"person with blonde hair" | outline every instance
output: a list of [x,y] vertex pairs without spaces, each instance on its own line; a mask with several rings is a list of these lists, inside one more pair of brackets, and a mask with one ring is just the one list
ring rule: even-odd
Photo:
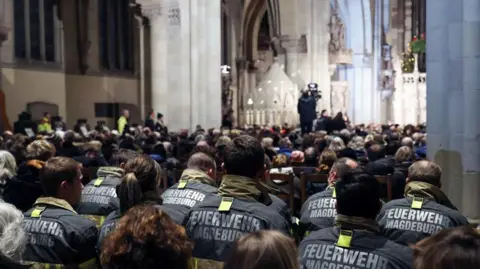
[[4,150],[0,150],[0,198],[3,197],[3,193],[6,185],[8,181],[12,179],[15,175],[16,177],[17,171],[16,173],[17,167],[16,162],[14,156],[9,152]]
[[224,269],[267,269],[271,268],[280,269],[300,269],[297,257],[297,251],[295,243],[293,239],[277,231],[259,231],[244,236],[237,241],[230,255],[225,264]]
[[36,140],[29,144],[26,149],[26,156],[27,160],[18,167],[17,176],[7,182],[3,195],[5,201],[12,204],[22,211],[28,210],[38,198],[44,194],[40,182],[40,172],[44,166],[46,161],[55,156],[55,149],[52,144],[45,140]]

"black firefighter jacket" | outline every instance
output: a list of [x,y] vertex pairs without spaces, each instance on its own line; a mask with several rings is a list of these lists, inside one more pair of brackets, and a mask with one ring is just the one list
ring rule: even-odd
[[96,246],[98,231],[93,222],[77,214],[71,206],[64,200],[51,197],[46,197],[37,199],[32,209],[25,212],[24,217],[23,226],[28,235],[28,241],[24,257],[25,262],[32,262],[39,265],[44,268],[97,268],[95,245]]
[[412,268],[412,250],[405,246],[399,245],[376,233],[362,229],[355,229],[347,231],[342,231],[342,237],[340,237],[341,228],[337,227],[332,227],[313,232],[299,244],[299,251],[301,267],[305,269],[327,268],[344,269],[408,269]]
[[208,197],[201,203],[192,208],[184,223],[189,236],[194,241],[195,245],[193,252],[193,256],[200,265],[199,268],[222,268],[222,264],[229,255],[236,240],[249,233],[267,229],[277,230],[286,234],[289,234],[291,220],[285,218],[284,207],[279,203],[272,205],[272,201],[266,190],[259,190],[258,187],[252,179],[238,176],[226,175],[223,179],[222,183],[219,189],[219,195]]
[[202,202],[208,197],[213,196],[217,193],[217,189],[215,186],[215,181],[202,171],[190,169],[185,169],[178,183],[166,190],[162,195],[163,201],[162,208],[168,208],[169,210],[174,216],[170,215],[171,218],[178,221],[177,224],[182,225],[184,220],[190,209],[200,202]]
[[89,182],[83,189],[81,201],[76,209],[77,212],[91,220],[99,227],[101,226],[108,215],[119,208],[119,200],[116,193],[116,188],[121,182],[123,173],[123,169],[115,167],[101,167],[97,173],[97,178]]
[[300,228],[302,232],[310,232],[326,228],[335,226],[336,208],[336,199],[333,186],[329,186],[326,190],[311,196],[306,200],[301,209],[300,220]]
[[388,238],[400,244],[407,245],[413,244],[444,229],[451,228],[468,224],[468,220],[457,211],[453,209],[440,204],[434,200],[426,198],[414,202],[414,198],[408,197],[406,198],[391,201],[385,204],[377,217],[377,221],[384,235]]

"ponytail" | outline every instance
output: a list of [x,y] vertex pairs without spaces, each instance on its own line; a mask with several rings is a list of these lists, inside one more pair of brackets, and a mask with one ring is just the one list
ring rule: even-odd
[[143,193],[140,185],[135,174],[133,173],[127,173],[123,178],[122,182],[118,185],[116,189],[117,195],[120,201],[120,209],[122,215],[131,208],[139,204],[143,201]]

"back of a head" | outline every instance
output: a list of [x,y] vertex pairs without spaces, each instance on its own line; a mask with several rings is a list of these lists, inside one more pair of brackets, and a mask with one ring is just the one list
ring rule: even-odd
[[425,160],[421,160],[423,161],[418,161],[413,163],[408,169],[408,182],[416,181],[425,182],[441,188],[441,179],[442,171],[440,167],[433,162]]
[[189,169],[200,170],[206,172],[210,170],[216,171],[216,164],[214,159],[208,155],[204,153],[199,152],[192,155],[189,159],[187,163],[187,168]]
[[444,230],[419,242],[413,247],[414,251],[413,269],[467,269],[480,268],[480,234],[474,229],[468,226],[464,226],[456,228]]
[[160,269],[165,268],[187,269],[189,260],[191,256],[193,247],[192,243],[189,241],[184,229],[177,225],[167,214],[151,205],[133,207],[121,218],[117,225],[115,230],[105,239],[101,255],[101,263],[103,268],[108,269],[151,269],[156,268]]
[[[120,201],[120,210],[122,213],[135,206],[145,201],[147,197],[144,195],[148,192],[152,192],[154,195],[158,185],[159,178],[161,174],[161,168],[156,162],[147,156],[141,155],[128,161],[127,162],[124,167],[125,173],[121,183],[116,188],[117,195]],[[161,199],[158,197],[151,197],[155,199]]]
[[18,210],[12,205],[4,202],[0,202],[0,254],[16,262],[20,262],[27,242],[27,235],[24,230],[22,226],[23,216],[22,212]]
[[114,151],[109,161],[110,166],[119,167],[120,167],[125,164],[128,160],[134,159],[136,157],[141,155],[137,152],[132,150],[126,149],[119,149],[115,151]]
[[224,154],[224,167],[228,174],[242,176],[252,178],[256,177],[259,172],[264,168],[264,150],[259,140],[253,137],[245,135],[241,135],[233,139],[233,140],[226,144]]
[[394,156],[398,150],[401,146],[401,145],[399,141],[390,141],[385,147],[385,154],[389,156]]
[[362,217],[370,219],[374,219],[378,213],[381,207],[380,196],[380,185],[374,176],[364,172],[363,170],[357,168],[349,171],[342,175],[340,179],[336,181],[335,185],[337,206],[337,213],[347,216],[356,217]]
[[377,144],[372,144],[367,150],[367,151],[368,160],[371,162],[384,158],[386,156],[385,153],[385,148],[383,145]]
[[412,148],[405,146],[403,146],[399,148],[395,154],[395,161],[398,163],[406,162],[410,162],[414,160],[414,154]]
[[249,234],[239,239],[236,243],[229,258],[226,262],[224,268],[227,269],[298,269],[297,251],[295,243],[293,239],[288,237],[277,231],[269,231],[265,230]]
[[29,144],[26,149],[26,158],[29,160],[34,160],[47,161],[47,160],[55,155],[55,148],[52,144],[45,140],[36,140]]
[[412,138],[410,137],[404,137],[401,142],[402,147],[403,146],[407,146],[411,148],[413,148],[414,142]]
[[5,150],[0,150],[0,184],[5,182],[1,182],[10,179],[14,176],[16,175],[17,165],[16,166],[16,161],[13,155],[9,152]]
[[80,163],[70,158],[66,157],[53,157],[47,161],[41,171],[40,175],[40,179],[42,187],[44,191],[45,196],[57,197],[57,193],[62,182],[66,181],[70,183],[73,183],[79,175]]
[[336,161],[337,161],[337,157],[335,152],[331,150],[327,149],[325,149],[322,153],[319,160],[319,164],[322,165],[322,164],[327,166],[327,167],[331,168]]
[[332,141],[330,142],[329,149],[330,149],[336,152],[340,151],[344,149],[345,149],[345,145],[343,141],[340,137],[334,137]]

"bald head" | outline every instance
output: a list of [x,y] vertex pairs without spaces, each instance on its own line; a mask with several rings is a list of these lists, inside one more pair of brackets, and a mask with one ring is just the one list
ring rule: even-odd
[[205,141],[203,140],[201,140],[197,142],[196,147],[209,147],[208,143]]
[[349,158],[344,157],[337,160],[333,165],[330,171],[329,176],[328,182],[330,184],[334,183],[337,179],[341,178],[346,173],[351,170],[354,169],[358,168],[358,163],[355,161]]
[[440,166],[439,166],[433,162],[425,160],[421,160],[423,161],[418,161],[413,163],[408,169],[408,177],[407,182],[417,181],[424,182],[431,184],[440,188],[441,186],[441,176],[442,172]]
[[211,170],[216,171],[216,164],[213,158],[212,158],[208,155],[204,153],[199,152],[192,155],[189,159],[187,164],[187,168],[189,169],[200,170],[206,172],[213,171]]

